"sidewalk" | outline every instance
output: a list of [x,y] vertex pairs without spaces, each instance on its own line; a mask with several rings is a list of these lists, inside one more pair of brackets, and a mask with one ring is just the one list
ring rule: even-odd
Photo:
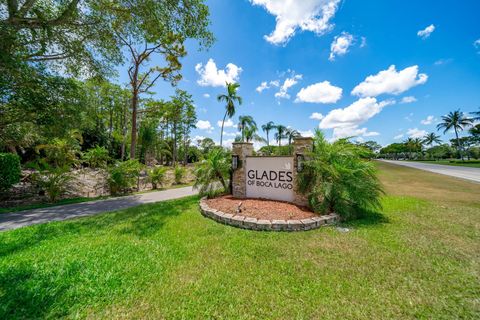
[[59,221],[73,218],[93,215],[106,212],[129,208],[143,204],[151,203],[180,198],[197,194],[198,192],[191,187],[172,189],[135,195],[95,201],[44,208],[21,211],[12,213],[0,214],[0,232],[8,230],[20,228],[26,226],[54,221]]

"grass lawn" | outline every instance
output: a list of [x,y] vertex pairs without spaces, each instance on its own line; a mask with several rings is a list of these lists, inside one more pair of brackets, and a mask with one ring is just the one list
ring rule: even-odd
[[433,164],[437,164],[455,166],[460,166],[469,167],[480,168],[480,163],[476,163],[467,161],[459,163],[453,162],[453,163],[448,160],[439,160],[437,161],[429,160],[427,161],[418,161],[416,162],[421,162]]
[[333,227],[298,233],[266,233],[242,230],[218,224],[201,216],[198,209],[198,198],[192,197],[163,203],[147,205],[97,216],[41,225],[0,233],[0,319],[15,318],[65,318],[237,319],[388,319],[411,318],[438,319],[480,319],[480,185],[439,175],[380,162],[381,178],[387,190],[383,211],[345,225],[352,230],[344,234]]

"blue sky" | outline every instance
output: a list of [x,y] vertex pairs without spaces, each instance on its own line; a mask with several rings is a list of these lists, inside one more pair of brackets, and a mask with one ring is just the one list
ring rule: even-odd
[[[194,41],[187,42],[188,55],[183,61],[183,79],[178,86],[191,93],[195,101],[199,123],[193,134],[219,140],[220,132],[218,122],[224,114],[224,106],[214,98],[225,90],[222,85],[225,78],[241,83],[240,95],[245,99],[231,123],[236,124],[239,115],[252,115],[259,126],[269,121],[290,126],[307,135],[320,126],[329,138],[357,135],[360,140],[375,140],[383,145],[402,140],[410,136],[416,137],[435,130],[436,123],[441,115],[458,108],[466,112],[478,110],[480,104],[480,1],[467,1],[301,0],[209,0],[212,28],[216,38],[215,44],[207,51],[199,51]],[[159,83],[155,89],[158,98],[165,98],[173,93],[173,88],[166,83]],[[232,140],[237,127],[229,127],[223,140]]]

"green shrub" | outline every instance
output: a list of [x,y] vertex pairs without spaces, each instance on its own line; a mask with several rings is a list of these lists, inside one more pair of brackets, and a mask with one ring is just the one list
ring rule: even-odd
[[136,187],[142,166],[137,160],[126,160],[128,161],[118,162],[111,166],[108,171],[109,173],[108,183],[110,188],[110,192],[115,195],[129,192],[132,188]]
[[95,146],[95,147],[88,150],[83,154],[83,161],[88,164],[89,167],[94,168],[105,168],[110,160],[109,152],[108,151],[105,147]]
[[230,158],[226,152],[222,149],[212,149],[206,156],[196,167],[194,173],[196,177],[194,187],[199,188],[199,192],[202,196],[213,197],[221,193],[228,192],[229,188],[227,181],[228,181],[231,167]]
[[308,196],[309,204],[316,212],[327,213],[335,212],[346,219],[355,217],[367,210],[381,208],[380,197],[384,193],[376,174],[376,168],[373,162],[362,158],[365,151],[362,147],[352,144],[346,139],[341,139],[331,143],[326,140],[321,132],[317,130],[315,138],[315,146],[314,151],[308,154],[303,169],[298,176],[298,183],[299,191]]
[[33,173],[32,178],[33,182],[46,194],[50,202],[56,202],[60,197],[68,192],[68,184],[72,179],[70,172],[68,167],[54,167],[47,164],[43,162],[43,168],[39,169],[39,172]]
[[167,168],[165,167],[159,166],[161,167],[156,167],[152,169],[148,172],[149,177],[152,184],[153,189],[157,189],[158,187],[163,185],[166,177]]
[[8,191],[14,184],[19,182],[21,175],[20,159],[17,154],[5,153],[0,153],[0,191]]
[[186,173],[186,169],[180,166],[176,166],[174,169],[174,183],[177,184],[181,184],[184,177]]

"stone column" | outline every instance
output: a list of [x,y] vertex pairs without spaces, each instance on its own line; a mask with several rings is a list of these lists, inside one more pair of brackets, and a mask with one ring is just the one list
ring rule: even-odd
[[303,155],[307,160],[307,154],[313,150],[313,144],[314,140],[310,137],[299,137],[294,139],[293,146],[294,168],[293,176],[294,190],[293,188],[295,194],[294,203],[298,205],[304,206],[308,206],[308,201],[307,197],[302,194],[298,192],[297,183],[297,173],[298,175],[297,169],[298,165],[297,160],[297,155]]
[[232,196],[239,198],[246,198],[246,175],[245,171],[246,165],[246,156],[253,156],[253,143],[237,142],[232,143],[232,155],[235,155],[239,157],[239,164],[238,168],[234,171],[232,176],[233,180],[232,185]]

